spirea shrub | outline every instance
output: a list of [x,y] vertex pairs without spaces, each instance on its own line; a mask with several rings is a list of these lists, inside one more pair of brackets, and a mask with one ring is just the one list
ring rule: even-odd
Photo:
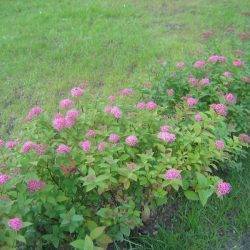
[[[135,227],[139,227],[150,215],[150,211],[167,202],[168,197],[177,192],[183,193],[187,199],[200,201],[203,206],[213,194],[221,199],[233,189],[228,180],[223,180],[213,173],[223,162],[233,161],[232,155],[242,152],[242,147],[250,143],[246,134],[236,135],[228,128],[226,111],[235,105],[235,98],[228,95],[224,98],[226,93],[234,93],[237,97],[237,102],[241,102],[241,90],[235,91],[226,89],[223,77],[218,84],[225,88],[221,97],[211,95],[217,88],[209,90],[192,88],[182,80],[178,84],[173,79],[168,89],[162,89],[163,93],[157,98],[157,86],[141,100],[135,90],[128,88],[122,90],[108,98],[91,96],[86,89],[75,87],[70,91],[71,99],[63,99],[59,104],[59,112],[51,115],[39,107],[32,108],[28,113],[22,137],[17,140],[0,141],[1,161],[0,186],[1,247],[14,247],[21,244],[37,249],[48,248],[52,245],[57,248],[69,245],[79,249],[106,249],[107,245],[115,240],[123,240]],[[224,103],[225,108],[209,108],[220,100],[230,101],[230,106]],[[203,60],[194,64],[196,70],[202,70],[208,66]],[[210,80],[214,86],[216,81],[209,75]],[[178,64],[183,71],[185,64]]]

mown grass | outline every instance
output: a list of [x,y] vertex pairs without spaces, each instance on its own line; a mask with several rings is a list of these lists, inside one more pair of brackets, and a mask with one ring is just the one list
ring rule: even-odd
[[[250,2],[242,0],[229,0],[225,1],[207,0],[174,1],[152,0],[95,0],[55,1],[1,0],[0,5],[0,18],[1,22],[0,35],[0,108],[0,129],[1,137],[8,137],[18,130],[24,115],[31,106],[38,104],[49,111],[55,108],[60,97],[65,95],[69,89],[85,80],[89,80],[89,86],[93,91],[101,86],[103,92],[109,93],[123,86],[134,86],[146,81],[153,80],[159,63],[170,62],[174,65],[177,60],[194,60],[202,57],[208,53],[219,53],[232,56],[235,50],[242,49],[245,54],[242,59],[249,62],[249,42],[240,40],[239,34],[249,31],[249,20]],[[244,172],[232,173],[228,178],[232,181],[234,191],[231,196],[222,201],[212,200],[207,207],[203,208],[195,203],[182,202],[177,214],[173,215],[173,227],[163,226],[158,235],[153,237],[142,237],[133,241],[139,243],[142,249],[203,249],[240,248],[243,235],[246,235],[249,222],[249,203],[248,199],[249,187],[249,172],[246,161]],[[213,31],[214,35],[208,39],[202,39],[201,32]]]

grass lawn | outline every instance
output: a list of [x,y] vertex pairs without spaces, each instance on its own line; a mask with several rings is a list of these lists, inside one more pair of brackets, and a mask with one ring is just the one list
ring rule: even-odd
[[[243,60],[249,63],[249,30],[250,2],[245,0],[135,0],[107,0],[103,1],[95,0],[64,0],[58,1],[48,0],[44,1],[34,0],[0,0],[0,19],[1,23],[0,34],[0,108],[0,137],[6,138],[17,132],[23,117],[29,108],[37,104],[41,105],[44,109],[53,110],[58,104],[58,100],[65,95],[70,88],[88,80],[90,88],[94,90],[102,86],[101,91],[108,93],[125,86],[133,87],[146,81],[153,81],[159,64],[163,64],[171,61],[172,65],[178,60],[198,59],[209,53],[219,53],[227,56],[235,55],[235,51],[240,50],[244,51]],[[204,208],[199,204],[184,201],[180,204],[169,225],[163,225],[157,236],[137,237],[130,240],[138,245],[130,243],[132,247],[142,249],[241,249],[247,238],[247,230],[249,226],[249,172],[246,160],[244,172],[230,173],[230,179],[233,185],[232,195],[222,201],[213,200]],[[214,34],[208,39],[203,37],[209,35],[210,31]],[[250,244],[248,239],[248,250]]]

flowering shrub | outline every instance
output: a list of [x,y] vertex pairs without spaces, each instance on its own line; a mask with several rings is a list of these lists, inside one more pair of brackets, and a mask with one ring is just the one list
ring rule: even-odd
[[[162,96],[156,98],[156,92],[152,91],[154,101],[150,99],[138,101],[134,90],[127,88],[107,99],[100,98],[94,102],[84,88],[76,87],[71,90],[72,99],[65,99],[59,102],[60,112],[50,117],[39,106],[29,112],[22,138],[6,142],[0,141],[1,149],[0,200],[1,232],[0,241],[1,246],[13,246],[17,241],[25,243],[31,247],[46,248],[53,244],[55,248],[69,244],[78,249],[104,249],[114,240],[120,240],[129,235],[132,229],[141,225],[152,209],[167,202],[167,195],[180,190],[189,200],[199,200],[204,205],[213,193],[220,198],[228,194],[233,187],[228,183],[213,174],[219,163],[234,161],[231,155],[242,152],[242,146],[249,142],[247,135],[233,136],[225,121],[225,113],[227,109],[220,106],[205,110],[204,106],[213,104],[205,100],[197,90],[188,93],[188,85],[183,88],[175,88],[174,82],[166,98],[175,110],[173,115],[165,116],[168,109],[164,104]],[[204,60],[194,64],[197,69],[206,67]],[[177,100],[175,95],[180,97],[184,92],[185,98]],[[217,97],[208,96],[215,103]],[[180,64],[181,69],[185,66]]]

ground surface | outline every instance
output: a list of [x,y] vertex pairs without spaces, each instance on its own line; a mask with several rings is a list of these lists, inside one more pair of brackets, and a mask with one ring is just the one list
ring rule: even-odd
[[[55,1],[24,0],[20,1],[0,0],[0,89],[0,137],[6,137],[17,132],[21,122],[21,118],[31,106],[38,104],[49,110],[55,109],[60,97],[65,94],[71,87],[88,80],[92,90],[102,85],[104,93],[122,86],[132,86],[152,79],[159,64],[169,63],[174,64],[177,60],[197,59],[201,57],[207,52],[229,55],[234,54],[241,50],[245,53],[244,58],[246,62],[249,58],[249,30],[250,2],[245,0],[228,0],[224,1],[206,0],[165,1],[161,0],[99,0],[79,0],[71,1],[67,0]],[[182,202],[175,211],[166,212],[167,219],[159,232],[157,236],[151,237],[137,237],[130,240],[137,244],[132,246],[141,249],[236,249],[249,249],[249,233],[248,228],[250,216],[248,195],[249,191],[249,173],[246,161],[244,172],[235,173],[231,174],[234,190],[230,197],[222,201],[214,200],[204,209],[199,204]]]

